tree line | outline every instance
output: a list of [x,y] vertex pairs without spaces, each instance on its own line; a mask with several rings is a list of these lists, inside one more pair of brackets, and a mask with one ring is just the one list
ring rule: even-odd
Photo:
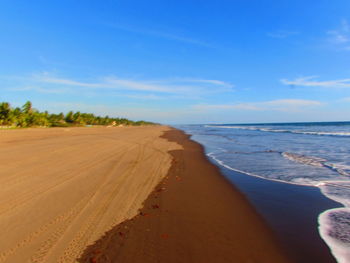
[[41,112],[33,108],[31,102],[27,101],[22,107],[17,107],[13,108],[8,102],[0,102],[0,126],[13,127],[62,127],[75,126],[98,125],[111,125],[115,126],[122,125],[129,126],[150,125],[154,123],[143,121],[134,121],[124,118],[112,118],[108,116],[100,117],[102,116],[97,116],[91,113],[85,113],[69,111],[68,113],[51,114],[47,111]]

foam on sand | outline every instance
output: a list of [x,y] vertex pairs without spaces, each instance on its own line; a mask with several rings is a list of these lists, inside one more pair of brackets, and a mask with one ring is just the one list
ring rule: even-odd
[[318,157],[286,152],[280,153],[285,159],[304,165],[317,167],[319,169],[325,169],[330,170],[337,174],[337,177],[329,178],[326,180],[321,177],[304,177],[300,175],[294,177],[272,176],[269,173],[269,177],[235,168],[220,160],[219,156],[220,150],[206,154],[221,166],[234,171],[246,174],[247,175],[269,180],[274,181],[292,184],[318,187],[326,197],[344,205],[344,208],[339,208],[328,210],[319,215],[319,231],[321,236],[330,248],[335,258],[341,263],[345,263],[350,262],[350,195],[349,166],[342,164],[335,164],[328,162],[328,160]]
[[332,253],[335,257],[339,263],[346,263],[350,262],[350,208],[337,208],[335,209],[328,210],[320,214],[318,221],[319,223],[319,231],[321,236],[327,244],[331,249]]

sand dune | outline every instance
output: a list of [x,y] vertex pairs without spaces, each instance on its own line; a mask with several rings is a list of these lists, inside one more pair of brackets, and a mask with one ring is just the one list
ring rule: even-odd
[[154,127],[106,128],[87,128],[4,130],[0,131],[0,252],[0,262],[16,263],[33,262],[74,262],[86,247],[98,239],[113,226],[135,216],[145,199],[166,174],[171,164],[171,157],[168,151],[181,148],[178,144],[159,137],[168,128],[163,126]]

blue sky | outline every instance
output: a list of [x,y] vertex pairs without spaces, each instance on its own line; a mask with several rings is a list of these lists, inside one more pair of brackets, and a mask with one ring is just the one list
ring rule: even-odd
[[36,108],[53,112],[66,112],[71,109],[105,115],[126,117],[137,120],[142,119],[165,123],[230,123],[350,120],[350,1],[346,0],[287,0],[173,1],[111,1],[86,1],[81,0],[39,1],[0,0],[0,101],[8,101],[17,106],[30,99]]

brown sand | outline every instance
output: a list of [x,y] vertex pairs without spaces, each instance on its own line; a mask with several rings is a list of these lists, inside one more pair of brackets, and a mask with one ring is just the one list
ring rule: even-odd
[[148,263],[160,262],[165,263],[201,263],[234,262],[240,263],[251,262],[261,263],[290,262],[282,253],[270,231],[242,194],[233,188],[220,174],[218,169],[205,158],[202,147],[198,144],[188,139],[182,132],[175,130],[166,131],[165,136],[170,142],[180,143],[185,150],[172,150],[173,163],[168,174],[145,201],[144,206],[137,216],[116,226],[94,244],[86,249],[79,262],[112,262],[133,263],[137,262]]
[[71,128],[8,130],[0,130],[0,262],[14,263],[39,262],[60,262],[64,263],[75,262],[87,246],[92,244],[114,226],[136,215],[143,202],[155,187],[167,173],[171,164],[171,157],[168,153],[169,150],[179,149],[179,145],[158,137],[169,128],[160,126],[154,127],[106,128]]

